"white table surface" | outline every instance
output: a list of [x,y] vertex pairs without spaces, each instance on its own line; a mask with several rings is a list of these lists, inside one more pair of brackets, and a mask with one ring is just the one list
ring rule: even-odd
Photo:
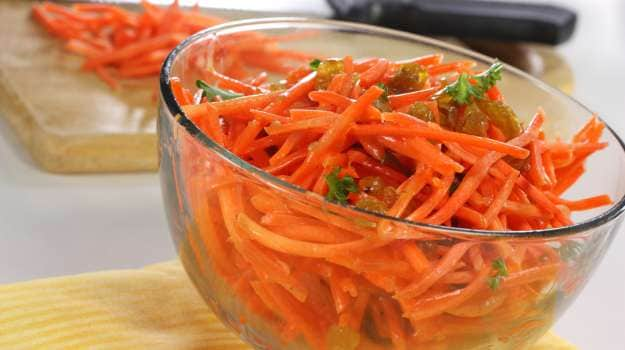
[[[157,174],[71,176],[51,175],[37,169],[27,154],[23,151],[6,122],[0,117],[0,283],[4,283],[106,269],[134,268],[175,257],[163,211]],[[573,67],[576,80],[575,96],[598,112],[621,135],[625,135],[625,1],[589,1],[577,0],[566,2],[580,12],[579,26],[574,39],[559,48]],[[556,331],[585,350],[625,350],[625,227],[616,238],[606,256],[589,284],[575,303],[556,325]],[[311,2],[287,3],[295,9],[313,8]]]

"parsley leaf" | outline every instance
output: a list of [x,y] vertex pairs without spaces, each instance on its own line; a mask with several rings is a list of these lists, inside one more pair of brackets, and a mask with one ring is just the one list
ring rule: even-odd
[[[467,104],[471,103],[473,99],[483,99],[486,92],[496,84],[496,82],[502,79],[503,64],[497,61],[490,66],[486,71],[476,75],[471,75],[464,73],[461,74],[455,82],[446,86],[442,91],[450,96],[459,104]],[[474,80],[475,84],[470,83]]]
[[508,272],[507,267],[505,262],[502,258],[498,258],[492,262],[492,267],[496,270],[496,274],[488,279],[488,285],[492,290],[496,290],[499,286],[501,282],[502,277],[508,276]]
[[240,97],[244,96],[242,94],[236,93],[218,88],[214,86],[208,84],[202,80],[196,80],[196,86],[203,90],[203,96],[207,97],[208,101],[213,101],[216,96],[220,96],[222,100],[226,100]]
[[312,60],[311,60],[309,64],[310,68],[313,70],[317,70],[320,64],[321,64],[321,60],[316,58]]
[[380,97],[381,100],[388,103],[389,89],[384,83],[380,82],[376,84],[375,85],[383,90],[383,92],[381,96]]
[[378,99],[374,102],[374,106],[382,112],[390,112],[392,111],[392,107],[390,106],[388,97],[389,93],[388,87],[383,83],[379,82],[381,83],[374,84],[383,90],[383,92]]
[[347,197],[348,193],[358,193],[358,187],[354,180],[351,176],[344,176],[339,179],[339,175],[341,168],[337,167],[331,172],[324,177],[328,186],[328,192],[326,197],[329,201],[336,202],[343,204],[347,204]]

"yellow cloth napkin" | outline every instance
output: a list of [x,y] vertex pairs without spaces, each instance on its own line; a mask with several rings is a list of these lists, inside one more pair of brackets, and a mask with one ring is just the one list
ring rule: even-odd
[[[46,279],[0,286],[0,349],[65,349],[202,349],[251,350],[244,344],[214,316],[198,294],[178,261],[171,261],[136,270],[118,270],[83,274],[74,276]],[[531,350],[569,350],[576,348],[550,332]]]

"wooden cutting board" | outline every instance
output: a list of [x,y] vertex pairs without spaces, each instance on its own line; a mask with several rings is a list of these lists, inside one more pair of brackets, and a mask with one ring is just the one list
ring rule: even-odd
[[[112,91],[93,74],[80,70],[81,59],[64,51],[61,42],[51,37],[30,18],[30,1],[0,0],[0,41],[2,48],[0,55],[0,115],[4,116],[38,165],[45,170],[58,173],[117,172],[150,171],[157,170],[156,103],[156,79],[147,80],[123,86],[120,91]],[[566,91],[572,89],[572,76],[570,68],[562,58],[552,49],[543,47],[532,47],[530,51],[542,58],[544,65],[541,78]],[[254,17],[247,12],[243,17]],[[240,13],[233,16],[242,17]]]

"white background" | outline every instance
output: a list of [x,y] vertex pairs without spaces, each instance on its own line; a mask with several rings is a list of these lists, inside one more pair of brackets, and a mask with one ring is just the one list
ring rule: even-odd
[[[21,147],[5,121],[0,117],[0,283],[107,269],[134,268],[160,261],[175,258],[163,212],[157,174],[70,176],[50,175],[37,169]],[[573,68],[576,80],[574,96],[597,111],[621,136],[625,135],[625,1],[578,1],[561,2],[577,9],[580,16],[577,30],[574,39],[558,48]],[[576,302],[556,325],[557,332],[584,350],[625,350],[625,232],[620,232],[595,275]],[[319,14],[325,11],[318,1],[279,2],[280,8],[302,12],[312,9]]]

